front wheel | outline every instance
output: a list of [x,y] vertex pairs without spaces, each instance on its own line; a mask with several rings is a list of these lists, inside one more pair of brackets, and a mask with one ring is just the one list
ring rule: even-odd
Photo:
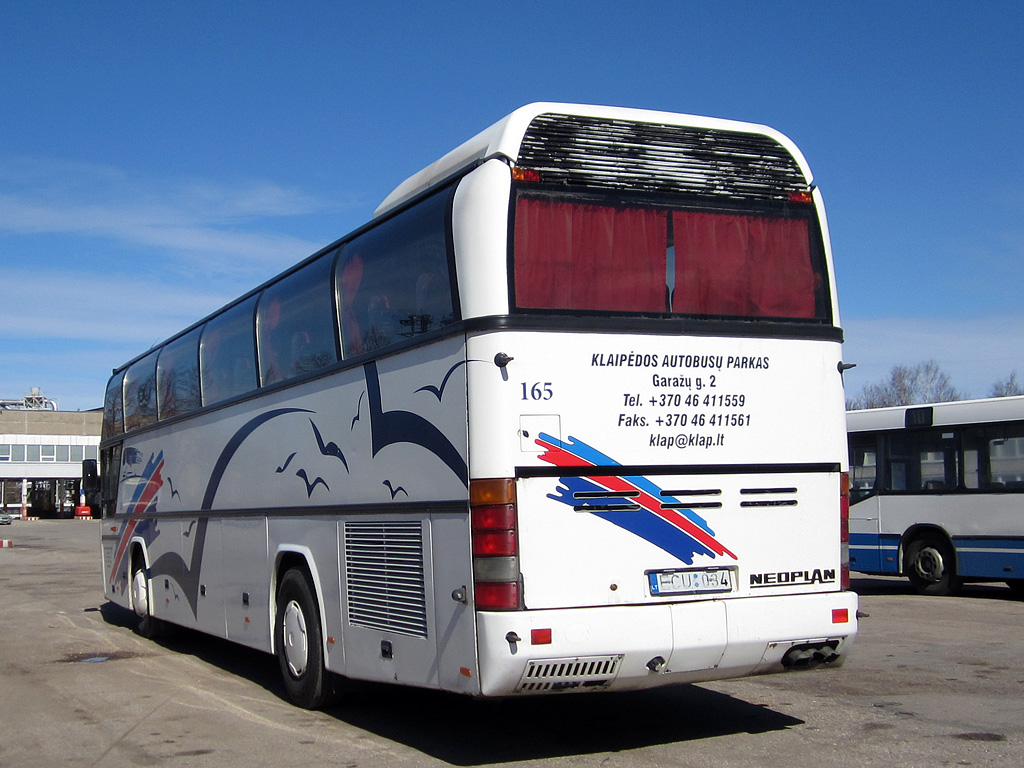
[[152,598],[151,581],[147,575],[146,567],[140,561],[133,564],[131,587],[131,601],[133,609],[138,619],[136,630],[139,635],[151,639],[159,637],[164,633],[164,622],[152,615]]
[[955,594],[961,586],[961,581],[956,572],[953,548],[945,538],[934,533],[926,533],[910,541],[905,552],[905,574],[913,586],[920,594],[938,596]]
[[316,709],[328,702],[333,692],[332,677],[325,667],[321,623],[314,589],[308,575],[302,570],[294,568],[286,572],[280,583],[277,595],[277,612],[275,624],[275,643],[283,680],[288,696],[296,706],[308,709]]

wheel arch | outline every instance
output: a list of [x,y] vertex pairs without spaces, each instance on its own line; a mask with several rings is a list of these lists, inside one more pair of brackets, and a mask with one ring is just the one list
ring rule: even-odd
[[906,530],[900,539],[899,558],[899,573],[906,573],[905,555],[910,543],[923,536],[933,534],[938,536],[947,542],[952,553],[953,565],[957,572],[959,572],[958,554],[951,535],[947,530],[940,525],[932,523],[922,523],[913,525]]

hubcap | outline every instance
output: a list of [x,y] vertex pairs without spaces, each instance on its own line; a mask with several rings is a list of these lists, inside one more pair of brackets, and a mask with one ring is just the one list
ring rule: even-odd
[[292,674],[296,677],[302,676],[306,670],[308,662],[307,629],[304,615],[301,608],[296,601],[290,601],[285,609],[283,623],[283,650],[285,659]]
[[919,552],[914,564],[915,570],[921,578],[930,582],[937,582],[941,579],[944,569],[944,563],[942,555],[939,551],[931,547],[925,547]]
[[131,595],[132,597],[132,603],[135,613],[140,617],[145,617],[149,615],[148,602],[148,586],[145,573],[141,568],[134,572]]

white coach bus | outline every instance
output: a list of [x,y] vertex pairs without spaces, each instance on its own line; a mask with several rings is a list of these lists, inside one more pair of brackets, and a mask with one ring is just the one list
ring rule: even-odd
[[850,411],[848,418],[851,471],[853,475],[850,546],[852,567],[859,572],[881,575],[905,575],[920,594],[941,595],[955,593],[965,581],[1004,581],[1020,595],[1024,592],[1024,396]]
[[823,207],[805,160],[789,139],[763,126],[659,112],[562,104],[536,104],[521,108],[401,184],[379,207],[370,223],[115,371],[106,391],[102,451],[103,565],[107,598],[135,610],[146,635],[170,621],[278,655],[288,696],[301,707],[322,706],[342,678],[414,685],[483,696],[640,688],[839,664],[856,634],[856,596],[846,589],[846,452],[840,330]]

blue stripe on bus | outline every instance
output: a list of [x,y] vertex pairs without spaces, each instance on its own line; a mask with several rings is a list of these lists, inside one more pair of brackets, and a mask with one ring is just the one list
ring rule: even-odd
[[957,550],[957,570],[960,575],[969,578],[1024,579],[1024,540],[1020,537],[954,537],[954,544]]
[[851,570],[867,573],[899,573],[899,536],[886,534],[852,533],[850,537],[850,552]]
[[[953,537],[957,555],[957,573],[965,578],[1024,579],[1024,537]],[[851,569],[865,573],[899,573],[899,552],[900,536],[895,534],[877,534],[853,533],[850,537],[850,553]]]

